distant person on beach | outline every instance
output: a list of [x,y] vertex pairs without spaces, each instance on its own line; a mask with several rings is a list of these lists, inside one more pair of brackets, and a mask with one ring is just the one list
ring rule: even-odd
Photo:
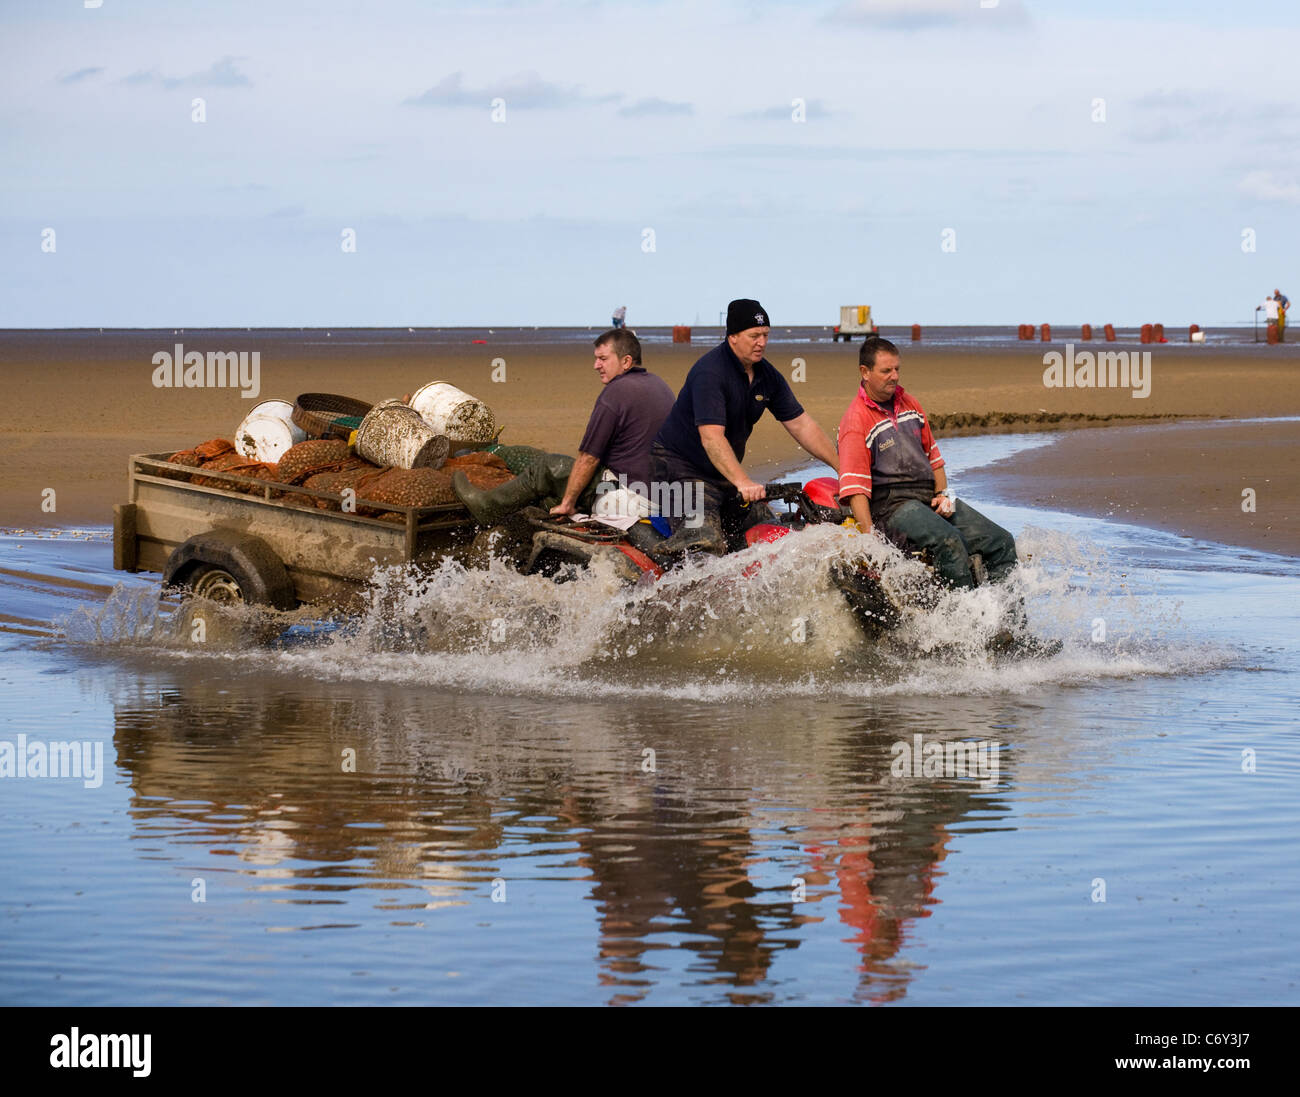
[[612,317],[612,327],[615,329],[624,329],[626,325],[626,305],[620,305],[614,311]]
[[692,550],[720,554],[727,552],[728,536],[737,538],[754,525],[775,519],[770,508],[763,504],[765,488],[751,478],[742,466],[747,440],[763,411],[767,408],[804,450],[838,471],[837,456],[828,436],[795,398],[788,382],[764,356],[770,331],[769,315],[755,299],[738,299],[728,304],[725,341],[695,362],[650,451],[656,485],[682,485],[680,498],[699,498],[701,515],[667,515],[673,532],[655,553],[664,557]]
[[[514,479],[491,490],[478,489],[458,470],[453,477],[453,488],[479,525],[492,526],[522,507],[550,499],[552,516],[582,513],[613,517],[648,517],[651,503],[633,484],[647,490],[651,475],[649,452],[651,443],[673,404],[673,394],[667,383],[641,366],[641,346],[636,335],[623,327],[605,332],[595,340],[594,368],[602,384],[576,458],[558,454],[544,454]],[[612,481],[605,491],[599,485]]]
[[1017,563],[1014,537],[947,491],[946,469],[923,409],[899,384],[900,352],[892,341],[868,334],[859,351],[860,387],[840,423],[838,437],[840,464],[839,499],[848,504],[861,531],[881,530],[889,539],[932,551],[939,574],[953,587],[963,588],[975,586],[970,554],[981,553],[990,580],[1002,579]]
[[1276,296],[1265,298],[1261,305],[1256,307],[1256,311],[1264,310],[1266,325],[1276,322],[1279,342],[1282,338],[1284,321],[1280,303]]
[[1283,337],[1289,308],[1289,300],[1279,289],[1275,288],[1274,297],[1278,304],[1278,332],[1279,342],[1283,341]]

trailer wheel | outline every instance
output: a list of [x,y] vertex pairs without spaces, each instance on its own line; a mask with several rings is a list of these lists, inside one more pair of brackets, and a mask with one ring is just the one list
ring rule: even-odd
[[297,601],[292,582],[282,562],[267,543],[256,537],[230,530],[217,529],[193,536],[170,555],[164,570],[164,580],[167,585],[186,588],[195,594],[222,604],[249,604],[269,606],[279,610],[296,609]]
[[191,571],[187,585],[195,596],[205,598],[219,604],[228,605],[244,604],[246,599],[237,579],[229,572],[224,569],[211,565],[200,564]]

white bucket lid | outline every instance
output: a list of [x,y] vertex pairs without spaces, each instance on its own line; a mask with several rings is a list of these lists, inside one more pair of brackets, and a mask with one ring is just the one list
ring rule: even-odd
[[251,418],[255,416],[263,416],[279,418],[290,422],[294,407],[292,402],[279,399],[273,399],[258,403],[251,410],[246,418]]
[[274,414],[259,414],[254,410],[240,425],[236,432],[235,441],[236,452],[251,460],[275,464],[291,446],[306,439],[306,434],[301,428]]

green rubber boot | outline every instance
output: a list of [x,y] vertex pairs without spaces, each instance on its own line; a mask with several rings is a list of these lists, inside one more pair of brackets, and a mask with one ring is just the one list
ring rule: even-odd
[[531,469],[494,489],[486,490],[480,489],[471,484],[463,471],[458,470],[454,473],[452,481],[453,490],[478,524],[485,527],[497,526],[505,517],[541,497]]
[[557,504],[564,492],[575,458],[560,454],[546,454],[534,450],[538,455],[512,480],[493,489],[484,490],[474,487],[460,470],[453,474],[453,489],[478,523],[484,526],[494,526],[522,507],[550,499]]
[[660,564],[672,561],[684,554],[698,552],[721,556],[726,553],[726,540],[720,518],[716,513],[705,511],[700,526],[693,528],[682,522],[676,532],[647,553]]

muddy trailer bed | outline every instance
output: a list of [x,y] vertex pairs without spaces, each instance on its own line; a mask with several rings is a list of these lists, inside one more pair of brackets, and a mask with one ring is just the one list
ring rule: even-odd
[[[377,565],[432,564],[442,557],[463,558],[479,529],[459,503],[420,508],[356,499],[354,505],[402,515],[403,521],[383,520],[343,510],[343,495],[169,463],[167,454],[143,454],[129,458],[129,502],[114,507],[114,568],[132,572],[158,572],[169,585],[189,586],[217,600],[254,602],[286,609],[305,603],[353,606]],[[338,509],[320,509],[318,500]],[[205,484],[193,483],[190,477],[201,477]]]

